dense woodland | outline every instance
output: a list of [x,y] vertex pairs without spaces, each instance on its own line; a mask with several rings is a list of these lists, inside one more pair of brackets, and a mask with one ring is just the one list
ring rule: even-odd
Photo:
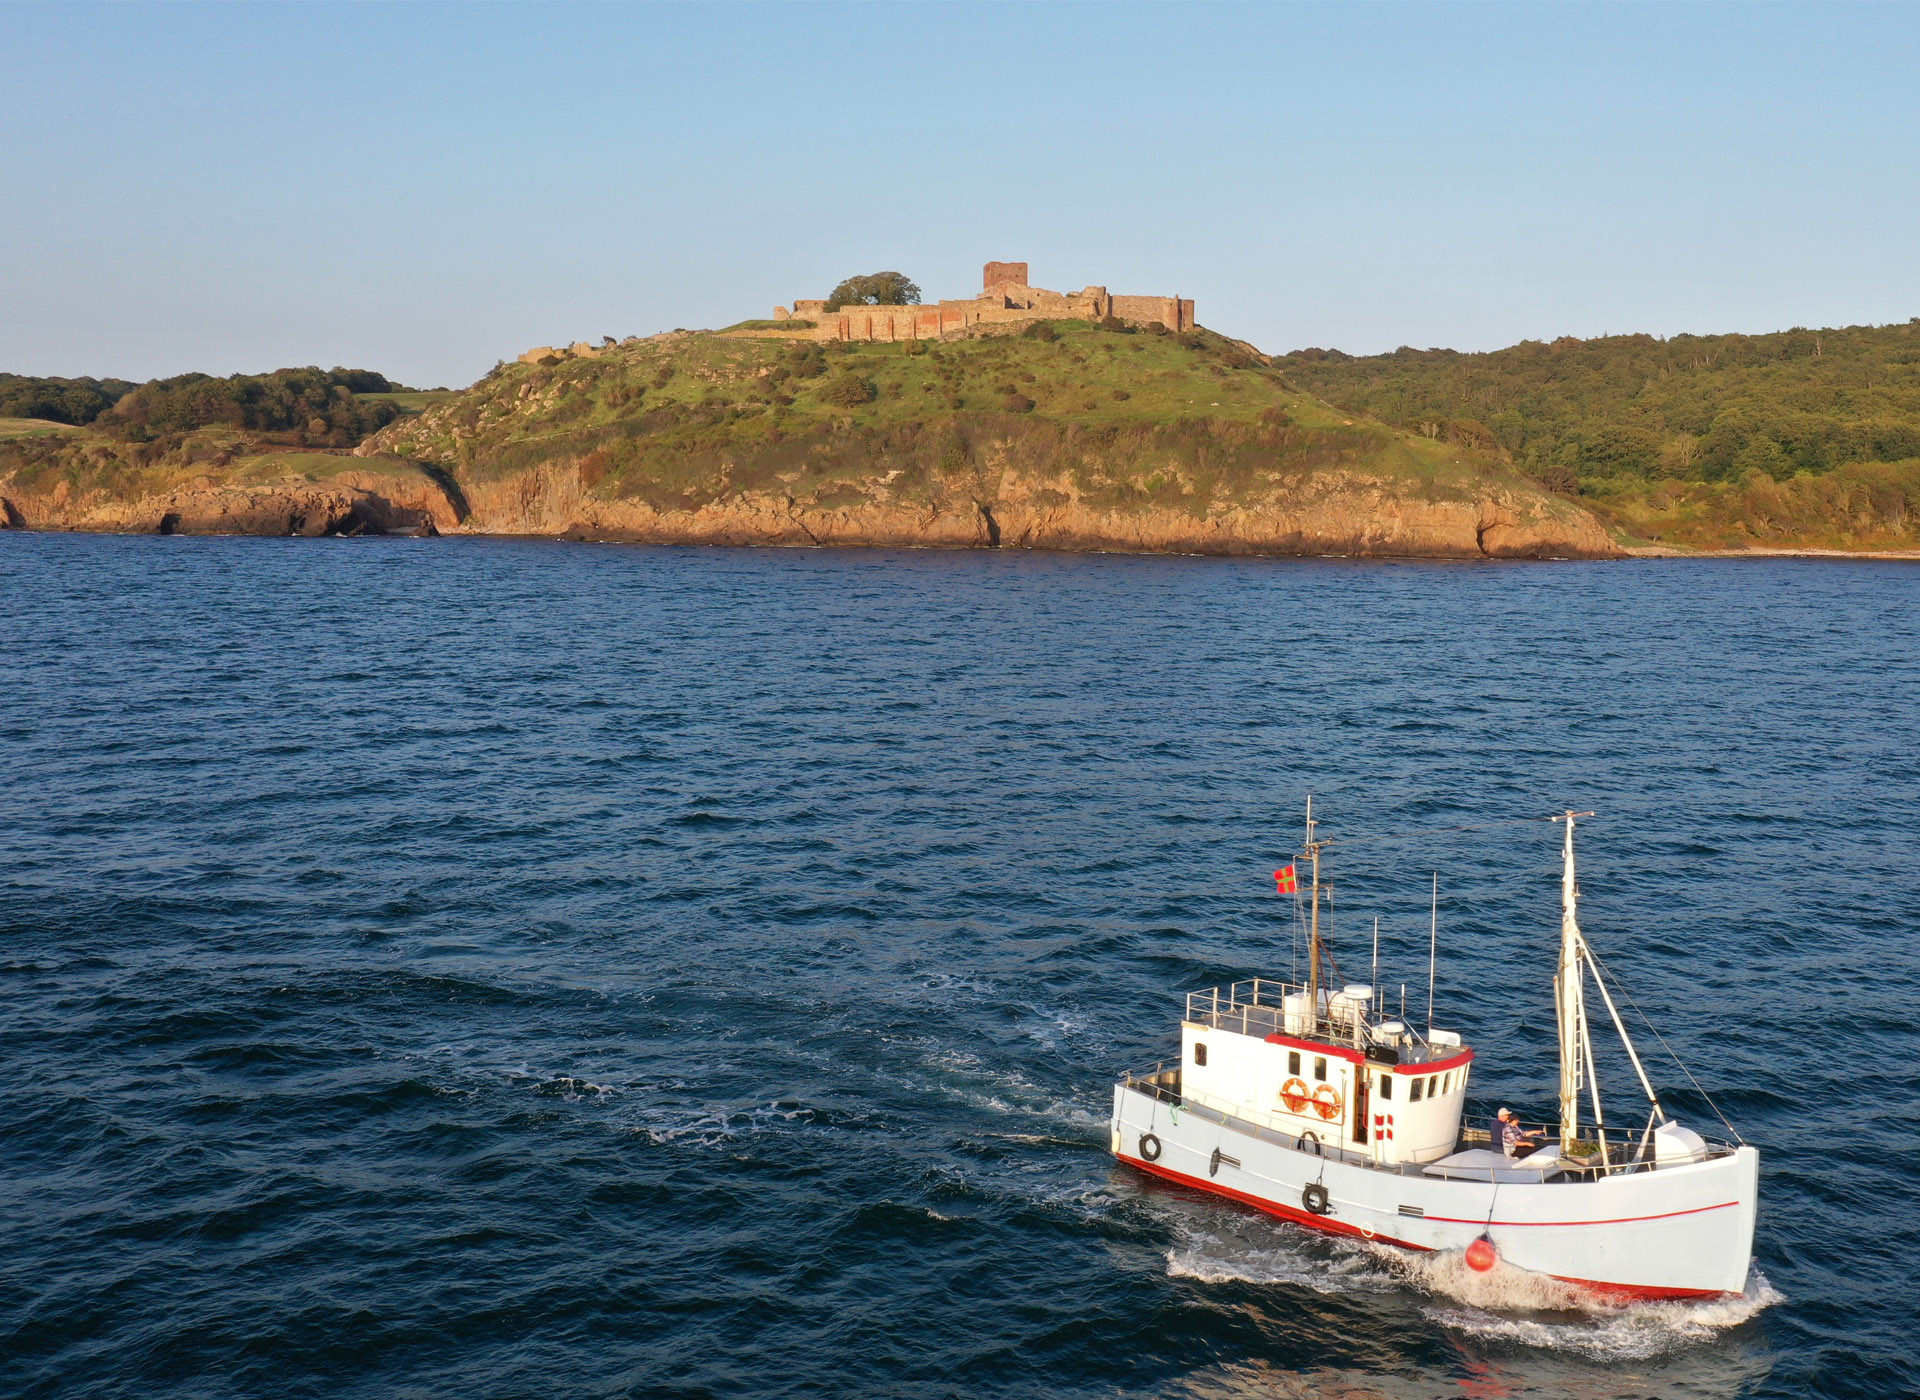
[[309,442],[349,446],[396,418],[400,412],[392,403],[356,397],[406,391],[377,372],[337,367],[330,371],[309,367],[219,378],[195,372],[136,385],[122,380],[37,378],[0,373],[0,417],[43,419],[73,425],[91,425],[125,441],[144,442],[205,427],[224,426],[262,434],[294,434]]
[[132,382],[114,379],[34,377],[0,372],[0,418],[37,419],[78,426],[90,423],[137,386]]
[[1590,494],[1616,480],[1720,482],[1747,480],[1755,472],[1775,481],[1825,473],[1851,462],[1898,462],[1920,457],[1920,317],[1905,324],[1758,335],[1678,336],[1665,340],[1643,335],[1527,342],[1488,354],[1403,348],[1386,356],[1358,357],[1312,348],[1281,360],[1290,378],[1323,398],[1430,436],[1500,447],[1520,466],[1557,489]]

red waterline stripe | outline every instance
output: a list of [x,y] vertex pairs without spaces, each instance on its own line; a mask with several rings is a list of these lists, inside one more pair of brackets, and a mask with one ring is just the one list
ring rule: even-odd
[[[1434,1252],[1432,1248],[1402,1240],[1377,1232],[1370,1237],[1358,1227],[1194,1177],[1123,1154],[1115,1154],[1120,1162],[1177,1184],[1223,1196],[1284,1219],[1329,1233],[1373,1240],[1416,1252]],[[1589,1290],[1603,1297],[1646,1300],[1736,1297],[1732,1291],[1597,1282],[1568,1276],[1547,1275],[1556,1280]],[[1448,1223],[1485,1224],[1476,1220],[1459,1221],[1448,1218],[1423,1217]],[[1713,1206],[1701,1210],[1721,1209],[1725,1206]],[[1619,1223],[1615,1222],[1571,1222],[1576,1223]],[[1666,1218],[1657,1216],[1636,1219]]]
[[1646,1216],[1595,1220],[1552,1221],[1498,1220],[1467,1219],[1427,1216],[1423,1218],[1444,1223],[1515,1226],[1558,1227],[1618,1224],[1672,1218],[1734,1207],[1740,1203],[1736,1201],[1709,1206]]
[[1354,1225],[1281,1204],[1262,1197],[1194,1177],[1136,1158],[1118,1154],[1121,1162],[1178,1184],[1225,1196],[1270,1214],[1330,1233],[1374,1240],[1419,1252],[1431,1252],[1430,1248],[1376,1232],[1370,1236]]

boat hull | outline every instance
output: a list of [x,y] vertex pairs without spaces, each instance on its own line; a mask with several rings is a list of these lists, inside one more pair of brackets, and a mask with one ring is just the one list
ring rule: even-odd
[[1757,1200],[1757,1152],[1749,1146],[1705,1161],[1578,1182],[1447,1179],[1324,1156],[1224,1115],[1174,1104],[1123,1083],[1115,1087],[1110,1146],[1119,1160],[1163,1179],[1223,1196],[1318,1230],[1421,1251],[1462,1250],[1484,1233],[1505,1263],[1616,1298],[1698,1298],[1740,1293],[1749,1273]]

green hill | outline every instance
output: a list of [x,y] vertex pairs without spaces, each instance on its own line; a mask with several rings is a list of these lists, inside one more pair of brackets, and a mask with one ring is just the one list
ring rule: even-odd
[[1296,388],[1257,351],[1205,331],[1174,335],[1062,320],[1007,334],[937,342],[827,345],[785,337],[681,332],[544,365],[504,364],[464,394],[378,434],[368,448],[432,464],[458,481],[481,528],[629,538],[775,542],[972,543],[1222,552],[1593,553],[1612,548],[1590,517],[1518,475],[1493,453],[1409,434],[1334,409]]
[[1543,485],[1576,496],[1631,536],[1712,547],[1764,544],[1878,546],[1920,543],[1920,317],[1904,324],[1757,335],[1567,338],[1476,354],[1403,348],[1389,355],[1358,357],[1313,348],[1276,361],[1293,382],[1342,406],[1431,438],[1494,448]]
[[782,332],[682,332],[497,368],[465,392],[414,394],[366,371],[282,371],[270,376],[183,376],[131,390],[86,426],[20,422],[0,434],[0,515],[9,523],[43,528],[328,533],[397,528],[698,543],[968,545],[1222,553],[1333,553],[1471,557],[1614,554],[1616,547],[1593,515],[1528,478],[1488,445],[1398,429],[1322,402],[1254,349],[1203,330],[1185,334],[1061,320],[937,343],[823,344]]

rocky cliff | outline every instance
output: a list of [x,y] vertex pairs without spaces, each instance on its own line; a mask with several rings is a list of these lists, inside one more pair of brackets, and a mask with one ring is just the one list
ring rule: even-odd
[[803,346],[684,333],[551,365],[504,364],[472,388],[386,428],[355,451],[239,457],[192,440],[125,449],[73,432],[0,440],[0,505],[9,524],[34,528],[297,534],[391,530],[544,535],[673,543],[994,547],[1173,552],[1483,557],[1610,556],[1620,552],[1593,515],[1518,475],[1499,455],[1401,432],[1339,411],[1299,391],[1252,349],[1202,331],[1179,337],[1061,322],[1028,334],[935,344]]

